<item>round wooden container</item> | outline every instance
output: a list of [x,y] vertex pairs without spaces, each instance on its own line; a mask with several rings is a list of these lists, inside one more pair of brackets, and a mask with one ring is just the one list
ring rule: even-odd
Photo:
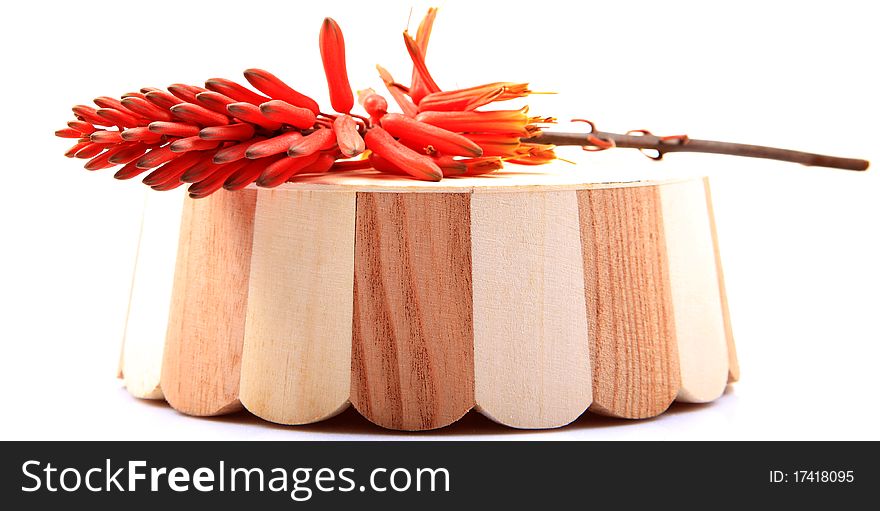
[[204,200],[183,199],[180,194],[150,194],[145,212],[121,366],[126,386],[137,398],[163,398],[182,413],[201,416],[228,413],[241,407],[266,420],[283,424],[306,424],[330,418],[351,404],[367,419],[385,428],[426,431],[453,423],[473,408],[504,425],[519,428],[551,428],[566,425],[588,410],[617,417],[644,418],[660,415],[673,401],[706,402],[719,398],[738,372],[719,261],[707,180],[703,178],[666,181],[600,182],[589,171],[561,164],[539,168],[523,167],[491,177],[447,179],[439,183],[380,177],[368,170],[315,176],[277,189],[219,192]]

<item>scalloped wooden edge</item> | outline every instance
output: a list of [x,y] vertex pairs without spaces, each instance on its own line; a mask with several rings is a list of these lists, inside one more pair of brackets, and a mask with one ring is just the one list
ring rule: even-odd
[[[178,410],[193,415],[218,415],[246,407],[257,416],[280,424],[305,424],[329,418],[347,407],[350,399],[364,416],[383,427],[410,430],[434,429],[452,423],[473,407],[499,423],[518,428],[553,428],[570,423],[586,409],[619,417],[644,418],[662,413],[674,399],[702,403],[719,397],[737,368],[706,178],[644,182],[535,185],[520,181],[510,186],[481,186],[478,194],[470,185],[441,188],[408,185],[393,191],[385,182],[367,186],[349,180],[343,185],[293,184],[271,191],[247,190],[253,197],[241,211],[252,211],[252,220],[229,230],[233,242],[214,236],[214,252],[224,245],[242,247],[241,226],[250,226],[259,255],[248,259],[249,276],[230,288],[256,301],[238,300],[232,331],[209,324],[227,318],[198,313],[201,330],[235,332],[218,350],[201,336],[171,336],[165,345],[162,387],[174,386],[168,401]],[[386,326],[375,331],[376,314],[358,305],[358,293],[370,303],[398,303],[390,310],[405,311],[417,294],[425,311],[437,308],[434,285],[415,292],[405,271],[388,282],[388,270],[399,267],[403,253],[415,274],[428,275],[438,270],[433,262],[456,239],[436,233],[459,215],[466,215],[466,241],[452,252],[468,254],[467,265],[441,270],[467,274],[466,288],[452,286],[450,297],[473,291],[462,333],[448,339],[473,339],[470,351],[460,342],[430,343],[434,337],[448,335],[442,302],[433,327],[418,334],[419,344],[405,345],[428,317],[415,308],[404,314],[423,318],[407,327],[385,309]],[[607,233],[618,233],[601,242],[610,258],[632,248],[653,251],[656,268],[643,275],[651,281],[637,298],[656,305],[629,309],[625,326],[602,327],[599,317],[588,314],[590,303],[626,288],[612,285],[597,295],[587,277],[597,270],[583,236],[596,230],[584,209],[603,197]],[[362,216],[361,200],[405,217],[431,212],[416,223],[386,223],[394,215]],[[635,362],[634,373],[601,354],[618,349],[617,357]],[[371,252],[358,252],[377,227],[384,233]],[[448,220],[420,233],[416,226],[439,214]],[[178,268],[189,257],[185,230],[181,230]],[[542,253],[526,251],[536,243],[516,233],[528,231],[541,241]],[[242,262],[227,257],[223,262],[213,261],[214,268],[242,268]],[[389,352],[383,332],[402,331]],[[293,334],[298,331],[319,332],[320,344]],[[181,297],[180,282],[175,284],[174,304],[199,302]],[[564,321],[582,303],[583,321]],[[619,330],[644,332],[633,337],[603,334]],[[355,276],[379,275],[380,281],[365,279],[358,290]],[[358,343],[366,328],[375,330],[368,344]],[[454,353],[470,353],[463,366]],[[301,251],[303,244],[318,247],[317,252]],[[493,328],[506,315],[512,319],[501,327]],[[350,284],[354,301],[343,299]],[[182,369],[181,360],[189,357],[189,369]],[[577,253],[579,264],[565,263]],[[687,271],[696,260],[700,272]],[[278,304],[269,300],[273,294],[283,298]],[[195,362],[206,354],[212,363]],[[134,286],[131,305],[139,303]],[[316,297],[318,307],[302,296]],[[128,388],[135,395],[141,393],[134,384]],[[701,302],[693,295],[713,297]],[[174,279],[186,279],[184,269]],[[126,379],[139,377],[133,369]],[[193,360],[186,352],[202,354]],[[641,359],[625,359],[639,352]],[[134,367],[126,356],[121,363]]]

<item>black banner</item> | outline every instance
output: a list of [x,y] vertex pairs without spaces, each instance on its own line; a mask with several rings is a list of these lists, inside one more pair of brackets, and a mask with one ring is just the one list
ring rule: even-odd
[[452,504],[473,506],[478,502],[518,509],[536,506],[587,508],[605,502],[624,507],[647,505],[709,508],[734,504],[830,505],[847,509],[846,503],[867,503],[876,499],[878,478],[878,444],[854,442],[823,443],[803,442],[629,442],[625,443],[521,442],[418,442],[226,442],[5,442],[2,447],[2,489],[6,501],[30,505],[87,505],[94,509],[114,508],[145,509],[165,504],[264,504],[273,509],[334,506],[360,503],[391,509],[448,509]]

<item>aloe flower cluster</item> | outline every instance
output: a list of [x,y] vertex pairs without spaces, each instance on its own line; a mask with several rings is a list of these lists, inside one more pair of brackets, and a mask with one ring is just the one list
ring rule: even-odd
[[378,65],[379,74],[402,113],[389,113],[387,99],[369,88],[358,92],[358,101],[366,115],[354,114],[355,98],[347,76],[344,39],[338,23],[327,17],[320,30],[319,43],[333,113],[324,113],[316,101],[294,89],[269,71],[248,68],[243,76],[256,91],[224,78],[207,79],[203,87],[176,83],[164,90],[148,87],[122,95],[120,99],[104,96],[94,99],[96,107],[79,105],[72,108],[76,118],[55,135],[78,140],[64,155],[87,160],[85,169],[96,170],[122,165],[114,177],[126,180],[147,173],[142,182],[156,190],[170,190],[187,184],[190,197],[202,198],[220,189],[237,190],[253,184],[272,188],[303,175],[344,170],[367,169],[424,180],[438,181],[445,177],[486,174],[502,168],[503,163],[540,164],[556,159],[552,146],[522,142],[540,133],[539,125],[554,119],[529,116],[527,107],[517,110],[479,110],[490,103],[524,97],[531,93],[527,84],[499,82],[459,90],[441,91],[424,63],[436,9],[430,9],[414,37],[404,31],[404,41],[414,64],[410,87],[395,82],[387,70]]

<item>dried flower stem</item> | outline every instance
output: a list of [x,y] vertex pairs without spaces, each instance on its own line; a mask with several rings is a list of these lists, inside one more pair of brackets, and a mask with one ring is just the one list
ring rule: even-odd
[[594,131],[590,133],[573,133],[545,131],[540,136],[522,140],[525,142],[558,145],[577,145],[589,150],[599,150],[612,147],[639,149],[645,151],[655,151],[657,155],[648,155],[654,159],[660,159],[664,154],[672,152],[694,152],[731,155],[770,159],[798,163],[808,166],[816,166],[858,171],[867,170],[869,164],[868,160],[837,157],[764,146],[696,139],[691,139],[685,136],[659,137],[649,133],[638,135]]

